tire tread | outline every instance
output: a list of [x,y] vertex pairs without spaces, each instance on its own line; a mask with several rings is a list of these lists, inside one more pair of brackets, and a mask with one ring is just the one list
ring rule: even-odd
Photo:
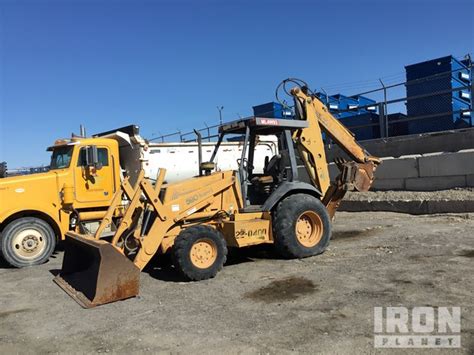
[[[210,226],[198,225],[183,230],[176,238],[174,242],[172,255],[173,259],[173,263],[178,272],[187,279],[193,281],[197,281],[212,278],[221,270],[227,259],[227,247],[224,239],[220,232]],[[218,255],[215,263],[209,269],[198,269],[193,266],[189,258],[189,251],[192,246],[201,237],[206,237],[216,242]]]
[[[2,233],[0,243],[0,254],[8,264],[14,267],[19,268],[37,265],[44,263],[47,261],[54,251],[56,246],[56,237],[53,229],[45,220],[35,217],[22,217],[10,222],[5,228]],[[30,260],[23,259],[15,254],[11,247],[11,239],[17,230],[21,229],[29,225],[35,225],[44,232],[44,236],[46,239],[47,244],[44,253],[34,259]]]
[[[320,254],[324,252],[329,242],[331,234],[331,222],[329,216],[325,207],[320,200],[313,196],[307,194],[299,193],[288,196],[279,202],[274,212],[273,227],[275,242],[275,246],[280,255],[286,258],[302,258]],[[303,247],[297,240],[294,226],[298,217],[304,210],[315,210],[323,221],[323,236],[321,242],[311,248]]]

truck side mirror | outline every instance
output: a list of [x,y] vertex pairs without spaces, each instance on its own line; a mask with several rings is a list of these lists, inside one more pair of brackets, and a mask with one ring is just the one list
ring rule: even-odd
[[98,155],[98,151],[97,146],[94,145],[86,147],[86,166],[90,167],[94,167],[95,169],[99,170],[103,167],[102,166],[99,161]]

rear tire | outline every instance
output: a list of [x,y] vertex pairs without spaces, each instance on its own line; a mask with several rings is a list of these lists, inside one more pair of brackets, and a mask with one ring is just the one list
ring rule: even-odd
[[331,235],[331,221],[326,208],[318,198],[307,194],[294,194],[282,200],[278,205],[274,213],[273,225],[274,241],[276,249],[284,258],[303,258],[323,253],[327,247],[329,243]]
[[56,239],[55,234],[52,228],[48,223],[41,219],[33,217],[23,217],[10,222],[5,228],[2,233],[0,243],[0,250],[1,254],[7,263],[14,267],[19,268],[41,264],[47,261],[55,249],[56,243]]
[[174,241],[173,250],[173,263],[178,272],[182,274],[186,279],[194,281],[202,280],[212,278],[221,270],[226,261],[227,253],[227,247],[224,239],[220,232],[208,226],[198,225],[186,229],[181,232]]

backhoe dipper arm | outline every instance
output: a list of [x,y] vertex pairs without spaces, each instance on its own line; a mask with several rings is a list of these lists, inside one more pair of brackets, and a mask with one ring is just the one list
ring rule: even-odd
[[[332,218],[346,191],[354,189],[358,191],[368,191],[373,182],[376,166],[380,163],[380,159],[372,156],[362,147],[358,144],[351,132],[344,127],[328,110],[324,104],[315,97],[308,94],[305,88],[292,88],[291,93],[294,98],[297,117],[308,122],[308,127],[295,131],[293,137],[301,157],[312,182],[323,193],[323,200]],[[331,184],[322,136],[323,131],[354,160],[347,162],[339,158],[336,163],[341,172],[335,182]]]

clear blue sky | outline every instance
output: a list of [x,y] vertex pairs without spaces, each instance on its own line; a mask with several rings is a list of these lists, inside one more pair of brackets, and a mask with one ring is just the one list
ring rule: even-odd
[[474,51],[473,0],[284,1],[191,1],[19,1],[0,0],[0,161],[6,160],[11,167],[48,163],[49,155],[44,149],[57,138],[70,136],[83,122],[89,134],[133,123],[139,124],[145,137],[178,129],[187,130],[218,123],[217,105],[224,105],[224,120],[250,115],[252,106],[273,100],[275,87],[282,79],[291,76],[303,78],[316,88],[325,87],[332,92],[356,93],[381,76],[390,80],[403,79],[404,65],[451,54],[458,56]]

